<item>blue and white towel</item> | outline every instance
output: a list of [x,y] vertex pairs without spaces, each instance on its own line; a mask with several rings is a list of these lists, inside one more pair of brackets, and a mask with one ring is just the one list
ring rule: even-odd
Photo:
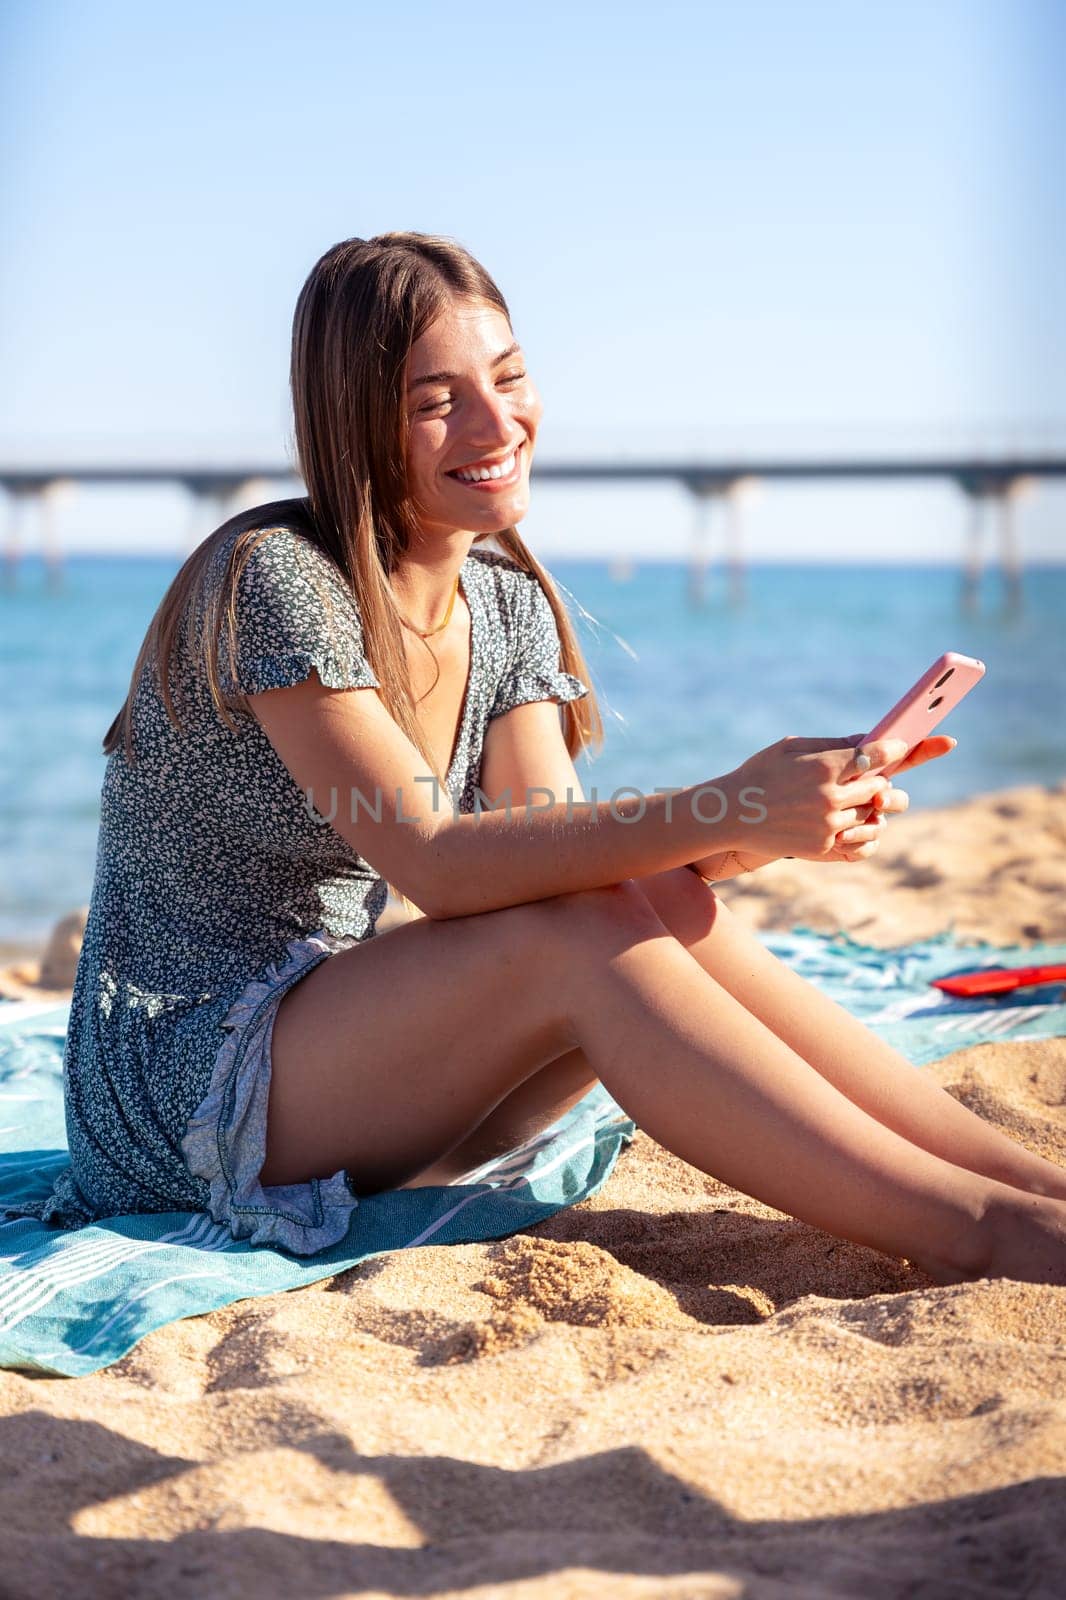
[[[540,1221],[600,1190],[636,1127],[603,1087],[597,1087],[549,1130],[448,1186],[391,1191],[361,1200],[347,1238],[318,1256],[303,1257],[235,1241],[205,1214],[177,1213],[125,1216],[67,1233],[21,1217],[0,1222],[0,1366],[74,1376],[93,1372],[116,1361],[154,1328],[237,1301],[301,1287],[393,1250],[504,1237]],[[916,1068],[964,1046],[993,1039],[1066,1035],[1066,987],[1052,984],[995,999],[955,1000],[929,987],[929,979],[980,966],[1066,962],[1066,945],[1013,948],[956,945],[949,935],[887,951],[801,929],[762,936],[768,948],[899,1050]],[[62,1053],[69,1008],[0,1002],[0,1209],[49,1192],[55,1175],[67,1162],[62,1097]]]

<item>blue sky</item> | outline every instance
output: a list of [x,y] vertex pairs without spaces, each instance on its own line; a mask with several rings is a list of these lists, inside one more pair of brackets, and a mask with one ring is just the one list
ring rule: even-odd
[[[704,446],[877,448],[965,439],[995,447],[1013,436],[1066,447],[1066,198],[1053,163],[1066,144],[1061,78],[1066,9],[1058,0],[902,0],[884,3],[541,4],[513,10],[476,4],[188,3],[168,9],[100,0],[8,0],[0,12],[0,150],[5,243],[0,256],[0,461],[284,457],[289,431],[287,360],[293,302],[311,265],[337,239],[403,227],[451,235],[475,252],[502,287],[546,405],[540,452],[651,453]],[[955,557],[968,511],[951,487],[765,488],[745,514],[753,557]],[[538,485],[523,532],[541,554],[682,553],[693,511],[679,490],[549,489]],[[59,508],[67,548],[187,548],[189,512],[176,491],[82,493]],[[1066,490],[1043,486],[1021,508],[1023,547],[1032,559],[1066,559]]]

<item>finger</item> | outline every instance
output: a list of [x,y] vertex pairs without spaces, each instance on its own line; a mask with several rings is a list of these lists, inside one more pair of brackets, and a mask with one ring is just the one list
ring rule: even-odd
[[829,826],[833,826],[838,833],[847,828],[857,825],[872,823],[875,819],[871,814],[872,808],[868,806],[843,808],[831,814],[828,820]]
[[898,814],[906,811],[909,805],[909,793],[895,786],[891,786],[876,798],[882,810],[886,813]]
[[862,843],[879,838],[883,835],[885,824],[881,822],[856,825],[842,830],[837,834],[837,842],[841,844]]
[[899,761],[906,756],[908,749],[907,741],[900,739],[882,739],[863,744],[852,752],[851,757],[843,762],[838,778],[839,782],[853,781],[854,777]]
[[[896,793],[889,780],[883,789],[874,794],[867,804],[858,808],[862,813],[860,820],[872,820],[886,811],[891,810],[891,797]],[[850,798],[849,791],[855,786],[848,784],[845,790],[845,798]]]
[[957,745],[957,740],[947,735],[935,735],[921,741],[912,749],[897,770],[903,771],[950,753]]
[[880,844],[880,840],[874,840],[865,843],[847,844],[835,848],[834,854],[836,858],[848,862],[855,862],[865,860],[875,854]]
[[840,784],[834,796],[837,806],[841,808],[860,808],[870,804],[874,796],[890,786],[890,780],[876,772],[872,771]]
[[802,754],[822,752],[832,750],[841,751],[842,757],[862,743],[864,735],[850,735],[843,738],[839,736],[828,737],[809,737],[787,736],[787,741],[795,752]]

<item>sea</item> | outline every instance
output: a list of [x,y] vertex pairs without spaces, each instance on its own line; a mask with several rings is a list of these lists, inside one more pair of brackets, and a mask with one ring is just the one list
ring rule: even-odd
[[[976,793],[1022,784],[1053,785],[1066,778],[1066,567],[1028,567],[1015,598],[1005,591],[997,568],[985,572],[974,606],[965,607],[957,566],[750,564],[738,594],[723,570],[711,567],[696,597],[684,562],[544,558],[574,621],[606,730],[603,750],[576,762],[584,789],[602,801],[616,794],[712,781],[785,734],[845,739],[872,727],[927,665],[947,649],[980,657],[987,675],[942,726],[959,740],[955,751],[900,778],[914,810],[950,805]],[[180,563],[178,557],[68,555],[53,582],[40,557],[29,555],[0,597],[0,942],[39,944],[59,916],[90,900],[104,767],[100,741],[123,701],[144,631]]]

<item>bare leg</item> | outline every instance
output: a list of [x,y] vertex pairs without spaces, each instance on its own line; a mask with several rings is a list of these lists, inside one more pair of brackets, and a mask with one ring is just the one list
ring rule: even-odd
[[[580,1046],[600,1081],[640,1127],[682,1159],[789,1215],[894,1256],[905,1255],[942,1283],[989,1273],[1066,1283],[1066,1204],[1020,1193],[922,1150],[860,1109],[714,981],[665,926],[637,885],[625,884],[475,917],[409,925],[327,960],[285,997],[277,1017],[267,1165],[263,1181],[285,1182],[338,1170],[386,1174],[382,1186],[405,1182],[467,1138],[505,1094],[556,1057]],[[1014,1216],[1007,1202],[1032,1202],[1024,1217]],[[323,1006],[315,1006],[310,988],[317,981]],[[411,997],[405,1006],[382,1001],[400,995]]]
[[930,1154],[863,1112],[717,984],[656,917],[658,929],[630,942],[607,965],[610,998],[605,1015],[581,1004],[589,970],[572,962],[565,968],[578,1038],[608,1090],[642,1128],[683,1159],[747,1194],[828,1231],[894,1255],[905,1255],[942,1283],[991,1274],[1066,1285],[1066,1203],[1030,1196]]
[[969,1110],[844,1009],[801,978],[767,949],[694,874],[684,869],[638,880],[653,906],[705,971],[842,1093],[885,1126],[929,1152],[960,1167],[1035,1194],[1066,1199],[1066,1170],[1030,1151]]
[[598,1083],[593,1067],[582,1049],[576,1047],[541,1068],[508,1094],[489,1114],[471,1135],[446,1156],[400,1187],[412,1188],[448,1184],[549,1128],[593,1089]]
[[[1066,1170],[1032,1152],[966,1108],[930,1077],[918,1070],[867,1027],[796,974],[770,952],[692,872],[680,868],[636,880],[666,927],[721,986],[861,1109],[909,1141],[955,1165],[1033,1194],[1066,1199]],[[582,1051],[573,1051],[542,1069],[504,1099],[467,1140],[440,1163],[420,1174],[408,1187],[447,1182],[552,1124],[595,1086],[596,1076]]]

